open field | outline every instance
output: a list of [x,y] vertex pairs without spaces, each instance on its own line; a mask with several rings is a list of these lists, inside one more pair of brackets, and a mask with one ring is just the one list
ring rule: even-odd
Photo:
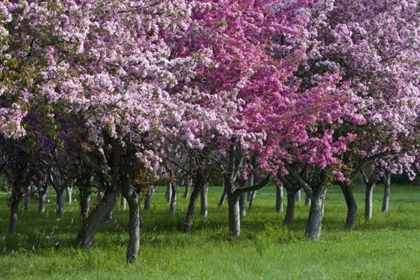
[[116,206],[115,219],[102,225],[91,247],[86,250],[71,249],[80,225],[77,203],[67,204],[64,216],[57,218],[54,213],[53,194],[48,197],[52,201],[47,206],[47,213],[43,215],[37,213],[36,201],[32,202],[30,210],[20,213],[17,236],[6,235],[9,216],[5,192],[0,194],[0,279],[214,279],[416,279],[420,272],[420,187],[392,187],[389,214],[380,213],[382,189],[379,185],[374,194],[374,215],[372,221],[363,220],[363,192],[357,187],[355,191],[359,209],[357,227],[350,231],[344,228],[346,209],[340,189],[334,186],[328,190],[322,236],[319,242],[309,241],[303,236],[308,209],[303,201],[296,204],[295,223],[285,226],[282,222],[285,213],[275,213],[275,189],[269,186],[258,193],[254,207],[242,221],[242,233],[240,238],[232,240],[227,237],[227,206],[216,208],[222,188],[214,187],[209,190],[209,217],[204,219],[198,215],[191,235],[181,233],[188,201],[179,196],[176,216],[169,216],[167,204],[164,200],[164,188],[159,188],[154,196],[151,212],[143,213],[146,227],[142,232],[139,260],[135,265],[125,265],[125,253],[128,234],[124,227],[127,223],[127,212]]

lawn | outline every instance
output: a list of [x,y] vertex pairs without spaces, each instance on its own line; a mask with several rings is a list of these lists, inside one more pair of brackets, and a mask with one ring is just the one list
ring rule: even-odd
[[66,213],[61,217],[56,217],[54,212],[53,193],[49,197],[46,214],[38,214],[35,200],[29,210],[20,212],[17,235],[7,235],[8,217],[7,194],[0,192],[0,279],[213,279],[416,279],[420,272],[420,221],[418,217],[420,209],[420,188],[412,186],[392,186],[389,213],[381,213],[382,188],[378,185],[374,197],[374,217],[368,221],[363,220],[363,194],[360,188],[354,189],[359,208],[357,224],[355,230],[348,230],[344,227],[346,208],[340,189],[336,187],[330,188],[327,193],[322,238],[315,243],[303,237],[308,210],[303,201],[296,204],[295,222],[287,226],[282,224],[284,213],[275,213],[275,188],[269,186],[259,192],[252,209],[242,221],[241,238],[232,239],[227,236],[227,205],[217,209],[217,204],[221,191],[221,187],[211,187],[209,194],[209,215],[206,219],[197,215],[192,234],[181,233],[188,201],[179,195],[176,215],[170,216],[164,197],[164,188],[159,188],[153,197],[152,210],[143,213],[145,226],[142,232],[141,248],[138,262],[134,265],[125,265],[125,253],[128,236],[126,229],[128,211],[116,206],[113,220],[103,224],[89,249],[72,249],[80,225],[78,203],[66,204]]

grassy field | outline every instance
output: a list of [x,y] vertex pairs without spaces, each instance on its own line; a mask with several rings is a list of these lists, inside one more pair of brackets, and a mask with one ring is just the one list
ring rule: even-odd
[[54,214],[53,194],[48,198],[52,201],[47,205],[47,213],[39,215],[34,201],[29,210],[20,212],[17,235],[7,235],[8,213],[6,193],[0,193],[0,279],[206,279],[417,279],[420,272],[420,187],[392,187],[389,214],[380,213],[382,188],[378,185],[374,198],[374,218],[368,222],[363,219],[363,192],[359,189],[355,189],[359,210],[357,225],[354,230],[348,231],[344,225],[346,208],[339,188],[333,187],[328,190],[321,241],[311,242],[303,236],[308,209],[302,201],[296,204],[296,220],[292,225],[283,226],[284,213],[275,213],[275,187],[267,187],[259,192],[254,207],[242,221],[242,236],[232,240],[227,235],[227,206],[216,208],[222,188],[214,187],[210,189],[208,219],[197,216],[192,234],[181,233],[188,201],[179,196],[176,216],[168,215],[168,206],[164,200],[164,188],[158,189],[154,196],[151,212],[143,213],[146,227],[142,232],[141,249],[138,262],[134,265],[125,265],[125,253],[128,234],[124,226],[127,222],[127,212],[116,206],[115,219],[102,225],[90,249],[71,249],[80,225],[77,203],[66,204],[66,213],[58,219]]

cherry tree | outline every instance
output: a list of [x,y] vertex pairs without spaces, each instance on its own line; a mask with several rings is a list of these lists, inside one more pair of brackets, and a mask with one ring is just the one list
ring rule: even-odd
[[[304,49],[307,57],[296,73],[301,89],[313,84],[317,75],[336,72],[339,77],[336,83],[345,93],[347,101],[344,105],[342,117],[327,125],[323,121],[321,129],[325,131],[329,130],[333,140],[352,135],[352,141],[345,143],[337,158],[341,161],[340,166],[336,166],[336,178],[339,180],[349,208],[347,223],[350,227],[354,226],[356,206],[352,195],[350,179],[365,164],[395,172],[407,170],[413,160],[412,126],[418,114],[419,93],[418,86],[418,14],[416,1],[356,1],[349,4],[348,1],[316,1],[298,12],[309,15],[312,19],[306,27],[305,40],[283,36],[284,47],[279,48],[279,55],[285,55],[297,49]],[[335,89],[331,94],[338,96],[339,92]],[[332,111],[328,110],[323,113],[331,116]],[[369,196],[372,192],[367,192],[367,202]]]

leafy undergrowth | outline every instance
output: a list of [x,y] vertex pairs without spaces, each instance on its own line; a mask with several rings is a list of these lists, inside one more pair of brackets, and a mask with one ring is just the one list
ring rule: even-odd
[[369,222],[363,219],[363,195],[361,190],[355,190],[359,208],[359,215],[356,228],[350,231],[344,227],[346,207],[338,188],[330,188],[327,195],[322,239],[316,242],[309,241],[303,236],[308,209],[303,202],[297,202],[294,224],[283,225],[284,213],[275,213],[275,189],[269,187],[259,192],[253,208],[242,221],[241,238],[230,239],[227,234],[227,207],[216,208],[221,191],[220,187],[210,189],[209,206],[209,215],[206,219],[197,215],[192,234],[183,234],[182,230],[188,199],[178,198],[177,213],[173,216],[169,215],[162,188],[154,195],[152,209],[148,212],[143,213],[146,225],[142,232],[141,249],[137,263],[133,265],[125,265],[125,253],[128,234],[126,229],[128,212],[116,207],[113,220],[103,224],[89,249],[72,249],[80,224],[77,203],[66,204],[66,213],[61,217],[55,217],[53,202],[49,203],[45,214],[37,214],[35,200],[30,209],[19,213],[18,235],[6,234],[8,223],[8,212],[4,192],[0,199],[0,279],[99,279],[291,279],[415,279],[420,271],[420,220],[418,216],[420,205],[420,189],[413,187],[393,187],[389,213],[381,213],[381,187],[376,190],[374,198],[374,217]]

